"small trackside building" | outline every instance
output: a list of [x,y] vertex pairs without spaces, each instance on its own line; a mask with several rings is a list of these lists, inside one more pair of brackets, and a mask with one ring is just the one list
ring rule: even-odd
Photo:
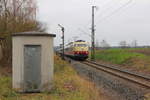
[[13,76],[13,89],[14,89],[19,92],[31,92],[31,93],[35,92],[39,92],[50,91],[51,87],[52,89],[53,78],[54,60],[54,52],[53,43],[54,37],[57,35],[40,32],[23,32],[21,33],[16,33],[12,35],[12,41],[13,49],[12,54]]

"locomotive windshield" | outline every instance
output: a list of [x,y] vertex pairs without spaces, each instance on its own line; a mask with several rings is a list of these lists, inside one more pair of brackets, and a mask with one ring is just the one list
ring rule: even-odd
[[88,45],[84,44],[76,44],[73,46],[78,47],[86,47]]

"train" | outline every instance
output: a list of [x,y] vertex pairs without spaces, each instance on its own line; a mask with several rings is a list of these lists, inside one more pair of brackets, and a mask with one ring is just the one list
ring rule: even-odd
[[[78,41],[71,42],[66,45],[65,44],[64,54],[65,56],[78,60],[86,60],[88,58],[89,54],[89,49],[88,42],[87,42],[83,40],[76,40]],[[61,53],[62,53],[62,49],[58,51],[60,52]]]

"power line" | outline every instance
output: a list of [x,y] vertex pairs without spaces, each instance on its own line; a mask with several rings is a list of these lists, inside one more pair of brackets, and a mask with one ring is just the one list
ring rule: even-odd
[[[99,13],[101,14],[96,14],[97,17],[99,17],[104,13],[109,10],[113,8],[113,5],[111,5],[105,9],[104,10]],[[118,2],[117,3],[121,2],[123,0],[121,0]],[[105,6],[107,6],[106,4]],[[102,7],[101,6],[101,8],[102,8]]]
[[[117,10],[114,11],[112,13],[106,16],[106,17],[108,17],[112,15],[124,7],[126,6],[133,1],[132,0],[130,0],[126,3],[123,6],[119,7]],[[102,13],[108,10],[113,8],[113,6],[109,7],[106,9],[103,10],[102,12],[100,12],[100,14],[98,13],[95,15],[96,17],[100,16],[99,17],[103,15]],[[115,2],[113,0],[106,3],[103,6],[101,6],[101,8],[104,6],[111,4],[112,3],[112,1]],[[86,25],[90,25],[90,19]],[[101,19],[102,21],[103,19],[108,19],[106,18],[105,17]],[[119,2],[123,1],[123,0],[120,0]],[[101,15],[99,16],[99,15]],[[96,23],[97,23],[97,22]]]
[[[98,22],[95,23],[98,23],[100,21],[106,19],[114,14],[126,6],[130,4],[133,0],[129,0],[129,1],[117,9],[112,12],[112,13],[98,21]],[[85,31],[80,28],[78,28],[78,31],[82,32],[87,35],[90,36],[92,35],[88,34],[89,33]],[[110,6],[108,9],[111,8]],[[110,2],[109,1],[109,3],[110,3]],[[107,4],[108,4],[108,3],[107,2]]]
[[[112,0],[108,2],[103,5],[100,6],[100,5],[96,7],[101,7],[102,8],[107,5],[111,4],[111,3],[115,1]],[[86,25],[89,25],[91,23],[91,19],[90,18]],[[95,14],[97,17],[98,12],[97,14]],[[104,11],[103,10],[103,12],[104,12]]]
[[82,32],[82,33],[91,37],[91,35],[83,30],[84,29],[78,28],[78,31]]
[[117,9],[115,10],[111,13],[105,17],[100,20],[95,23],[97,23],[106,19],[110,17],[114,14],[121,10],[123,8],[129,5],[133,0],[129,0],[129,1]]

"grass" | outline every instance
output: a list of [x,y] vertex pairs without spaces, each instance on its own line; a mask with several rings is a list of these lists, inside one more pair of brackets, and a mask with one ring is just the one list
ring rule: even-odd
[[100,96],[98,90],[93,86],[95,85],[85,80],[80,78],[74,70],[68,63],[62,61],[59,57],[55,57],[55,67],[54,82],[52,90],[49,92],[33,94],[20,94],[14,91],[11,86],[12,82],[11,76],[7,76],[3,75],[0,76],[0,100],[99,100]]
[[115,64],[122,64],[126,62],[128,60],[132,58],[142,58],[142,59],[146,57],[144,54],[129,52],[127,50],[119,49],[107,49],[109,50],[105,50],[97,51],[96,54],[96,59],[100,59],[105,61],[109,61]]
[[[112,63],[115,64],[117,64],[130,67],[130,68],[134,68],[140,71],[145,71],[149,73],[150,71],[150,56],[147,55],[143,53],[137,52],[136,51],[136,50],[140,50],[140,49],[141,48],[132,49],[128,48],[130,49],[114,49],[100,50],[96,51],[96,60],[99,60]],[[141,50],[145,50],[146,49],[141,49]]]
[[4,76],[0,78],[0,100],[7,100],[4,98],[9,98],[17,96],[17,93],[15,91],[11,90],[11,84],[10,86],[11,82],[11,78],[9,77]]

